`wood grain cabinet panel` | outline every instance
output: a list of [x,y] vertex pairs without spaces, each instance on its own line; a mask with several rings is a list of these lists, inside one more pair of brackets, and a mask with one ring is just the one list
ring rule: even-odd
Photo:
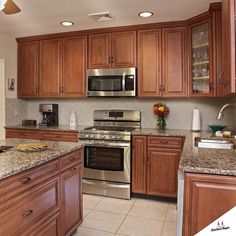
[[188,93],[187,84],[188,86],[187,71],[188,73],[187,66],[186,42],[187,44],[186,39],[187,27],[176,27],[174,28],[162,29],[162,54],[163,88],[163,97],[187,97]]
[[21,98],[26,98],[37,97],[38,95],[38,71],[39,49],[39,42],[37,41],[32,41],[34,42],[30,42],[20,43],[18,45],[18,97]]
[[161,92],[160,88],[161,82],[161,30],[144,30],[138,32],[138,97],[156,97],[161,96]]
[[82,36],[84,37],[68,38],[63,40],[63,65],[62,82],[62,86],[61,90],[63,98],[64,97],[82,97],[86,95],[86,85],[85,80],[86,82],[87,56],[87,36]]
[[6,202],[0,206],[1,211],[0,216],[0,235],[13,235],[25,228],[30,224],[53,212],[59,211],[59,177],[54,179],[36,187],[31,190],[26,194]]
[[209,175],[203,174],[194,174],[187,173],[185,176],[184,211],[184,217],[183,236],[192,236],[204,228],[218,218],[231,209],[236,206],[236,178],[228,176]]
[[38,131],[30,130],[13,129],[6,129],[6,138],[15,138],[32,139],[38,139],[40,138],[39,133]]
[[146,192],[146,162],[147,164],[146,157],[147,159],[146,152],[146,136],[133,136],[132,141],[132,192],[135,193],[141,193],[145,194]]
[[82,221],[82,167],[81,165],[77,165],[69,169],[62,174],[61,184],[62,198],[62,204],[61,208],[62,213],[61,220],[61,231],[62,235],[70,235]]
[[135,67],[136,65],[136,33],[135,31],[131,31],[129,32],[121,32],[113,33],[112,36],[112,66],[116,68],[119,67]]
[[89,68],[108,68],[112,65],[110,64],[111,60],[110,58],[111,54],[111,34],[109,33],[107,34],[101,34],[89,35],[89,43],[88,54]]
[[236,7],[235,4],[235,0],[222,0],[222,50],[223,66],[223,70],[221,74],[219,79],[222,81],[224,87],[223,92],[224,95],[228,95],[236,92],[235,85],[235,55],[236,57],[235,48],[235,15],[235,11]]
[[166,148],[164,147],[169,148],[182,149],[183,145],[183,138],[179,137],[162,137],[152,136],[148,136],[148,147],[153,147],[162,148],[160,147]]
[[53,40],[46,40],[40,41],[40,56],[39,79],[39,87],[40,97],[58,97],[60,96],[61,88],[61,73],[62,65],[61,58],[62,44],[61,40],[57,39]]
[[78,140],[78,133],[76,132],[68,132],[52,131],[39,131],[40,133],[40,139],[44,140],[61,141],[66,141],[77,142]]
[[170,149],[148,148],[148,152],[147,175],[147,194],[151,195],[162,196],[177,197],[177,173],[180,155],[181,155],[181,150]]
[[82,162],[82,148],[81,150],[73,152],[70,153],[66,155],[61,157],[60,162],[62,172],[63,171],[74,166],[75,165],[81,164]]

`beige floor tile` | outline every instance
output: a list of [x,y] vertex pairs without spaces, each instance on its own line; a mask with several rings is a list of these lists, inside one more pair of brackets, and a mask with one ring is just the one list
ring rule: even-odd
[[120,225],[123,221],[125,217],[125,215],[110,213],[101,211],[93,210],[92,210],[84,220],[84,221],[82,224],[83,227],[86,227],[99,230],[107,231],[115,234]]
[[114,234],[112,233],[101,231],[96,230],[88,228],[83,227],[79,227],[76,233],[72,235],[75,236],[114,236]]
[[88,215],[91,210],[92,209],[83,208],[83,218],[84,218]]
[[168,209],[168,203],[152,200],[141,199],[137,199],[131,209],[129,213],[129,215],[134,216],[160,220],[164,221],[166,217]]
[[173,210],[177,210],[177,204],[175,203],[170,203],[169,202],[168,209]]
[[162,234],[161,236],[176,236],[176,223],[169,222],[165,222]]
[[135,201],[134,199],[128,200],[119,199],[113,198],[104,198],[99,202],[95,208],[97,210],[109,212],[121,214],[127,214],[131,208]]
[[156,220],[145,218],[138,217],[128,216],[124,221],[118,231],[118,233],[127,235],[132,236],[161,236],[161,234],[163,227],[164,222]]
[[103,199],[103,197],[95,195],[83,194],[83,207],[89,209],[94,209],[99,202]]
[[175,223],[176,221],[177,213],[176,204],[172,204],[172,203],[168,205],[168,209],[166,219],[166,221]]

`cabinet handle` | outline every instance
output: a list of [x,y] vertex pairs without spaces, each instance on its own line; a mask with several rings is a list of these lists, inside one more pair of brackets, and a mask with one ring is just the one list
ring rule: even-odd
[[209,85],[209,90],[212,91],[214,87],[212,82],[210,82]]
[[220,83],[220,84],[224,85],[225,83],[225,82],[223,78],[224,72],[220,72],[218,79]]
[[31,178],[29,177],[25,177],[27,178],[23,178],[18,181],[22,184],[26,184],[31,181]]
[[70,157],[69,160],[72,161],[76,160],[76,157]]
[[163,90],[162,84],[161,86],[160,84],[159,91],[160,92],[164,91]]
[[160,141],[161,144],[168,144],[168,141]]
[[111,62],[111,57],[109,55],[108,59],[109,65]]
[[113,65],[114,61],[114,58],[112,56],[111,58],[111,62]]
[[24,212],[22,216],[25,217],[26,217],[30,216],[33,212],[33,210],[29,210],[25,212]]
[[70,170],[72,172],[78,169],[75,167]]

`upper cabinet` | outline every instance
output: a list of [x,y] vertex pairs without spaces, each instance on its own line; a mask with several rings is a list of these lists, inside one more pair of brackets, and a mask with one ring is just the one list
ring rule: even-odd
[[18,46],[18,96],[19,98],[36,97],[38,96],[38,70],[39,48],[39,42],[37,41],[32,41],[34,42],[29,42],[19,43]]
[[143,97],[156,97],[160,96],[167,97],[186,97],[188,94],[187,85],[188,81],[187,76],[187,68],[186,41],[187,27],[175,27],[163,29],[143,30],[138,32],[138,96]]
[[117,32],[113,33],[99,34],[89,35],[88,58],[88,67],[97,69],[100,68],[107,68],[116,67],[114,68],[123,67],[136,67],[136,31],[129,31],[127,32]]
[[235,8],[235,1],[233,0],[222,0],[222,50],[222,54],[223,66],[222,71],[219,76],[219,80],[220,82],[223,86],[223,95],[229,95],[236,92],[235,87],[235,54],[236,56],[235,49]]
[[85,77],[86,79],[87,45],[87,36],[82,36],[80,37],[76,37],[61,39],[41,40],[40,42],[36,41],[30,42],[19,43],[18,48],[18,81],[18,98],[35,98],[80,97],[85,96],[86,92]]
[[192,96],[199,96],[213,95],[213,91],[212,60],[212,44],[210,40],[211,39],[210,24],[210,19],[206,19],[208,20],[202,22],[198,22],[190,26],[191,40],[191,56],[190,60],[191,70],[191,83],[190,92]]

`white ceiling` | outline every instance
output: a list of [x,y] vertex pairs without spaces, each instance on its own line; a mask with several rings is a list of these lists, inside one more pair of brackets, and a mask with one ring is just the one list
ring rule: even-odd
[[[0,12],[0,33],[6,34],[16,37],[27,36],[51,33],[97,28],[148,23],[170,21],[187,19],[207,10],[210,2],[217,2],[217,0],[14,0],[22,10],[19,14],[6,16],[3,12]],[[100,12],[104,12],[109,10],[116,20],[108,22],[97,22],[88,16],[88,14]],[[155,14],[148,19],[141,18],[137,15],[139,12],[146,10],[151,11]],[[74,22],[74,26],[65,28],[58,23],[64,20],[69,20]]]

